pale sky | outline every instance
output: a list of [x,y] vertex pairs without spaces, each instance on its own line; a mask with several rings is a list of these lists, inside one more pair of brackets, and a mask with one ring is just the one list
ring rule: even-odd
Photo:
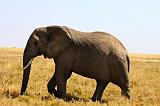
[[35,28],[43,26],[54,25],[64,25],[82,31],[104,31],[112,34],[120,40],[124,45],[130,53],[152,53],[160,54],[160,0],[0,0],[0,47],[12,47],[25,48],[26,43],[30,35]]

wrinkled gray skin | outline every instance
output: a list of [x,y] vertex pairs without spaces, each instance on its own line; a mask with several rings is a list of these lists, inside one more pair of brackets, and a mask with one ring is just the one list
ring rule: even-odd
[[[53,94],[57,97],[65,99],[66,97],[66,86],[67,78],[68,80],[73,72],[89,78],[95,79],[97,83],[96,89],[92,97],[92,101],[100,101],[104,90],[110,81],[120,87],[122,91],[122,95],[130,99],[129,78],[128,79],[129,65],[129,60],[126,49],[121,43],[121,42],[111,35],[107,33],[103,32],[82,32],[71,29],[64,26],[49,26],[47,27],[43,27],[35,29],[31,35],[28,41],[24,51],[23,60],[23,66],[25,68],[23,71],[23,79],[21,91],[21,96],[25,93],[28,82],[30,71],[31,64],[26,68],[25,66],[27,65],[29,61],[37,56],[42,55],[46,58],[53,58],[55,62],[56,66],[55,68],[55,72],[53,76],[50,80],[47,86],[49,94]],[[57,87],[57,90],[54,88]]]

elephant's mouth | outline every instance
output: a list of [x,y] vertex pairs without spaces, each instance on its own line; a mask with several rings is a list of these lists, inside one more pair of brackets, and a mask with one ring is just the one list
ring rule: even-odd
[[44,58],[48,58],[46,57],[48,56],[44,55],[43,54]]
[[46,52],[43,53],[44,58],[47,58]]
[[44,58],[48,58],[49,59],[54,58],[51,56],[43,54]]

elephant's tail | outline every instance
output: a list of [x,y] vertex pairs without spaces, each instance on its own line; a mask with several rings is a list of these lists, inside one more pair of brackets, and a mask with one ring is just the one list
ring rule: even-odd
[[129,74],[130,66],[130,60],[128,55],[126,55],[127,59],[128,68],[128,72]]

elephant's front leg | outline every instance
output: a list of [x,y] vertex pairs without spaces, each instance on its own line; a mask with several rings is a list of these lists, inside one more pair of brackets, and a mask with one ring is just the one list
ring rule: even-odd
[[54,74],[52,78],[50,80],[47,85],[48,89],[48,92],[51,94],[55,94],[53,95],[57,96],[57,90],[55,89],[56,85],[56,75]]
[[68,77],[67,72],[68,74],[67,70],[66,70],[61,67],[56,67],[55,74],[56,74],[56,78],[57,90],[57,97],[64,99],[66,98],[66,89],[67,75]]

